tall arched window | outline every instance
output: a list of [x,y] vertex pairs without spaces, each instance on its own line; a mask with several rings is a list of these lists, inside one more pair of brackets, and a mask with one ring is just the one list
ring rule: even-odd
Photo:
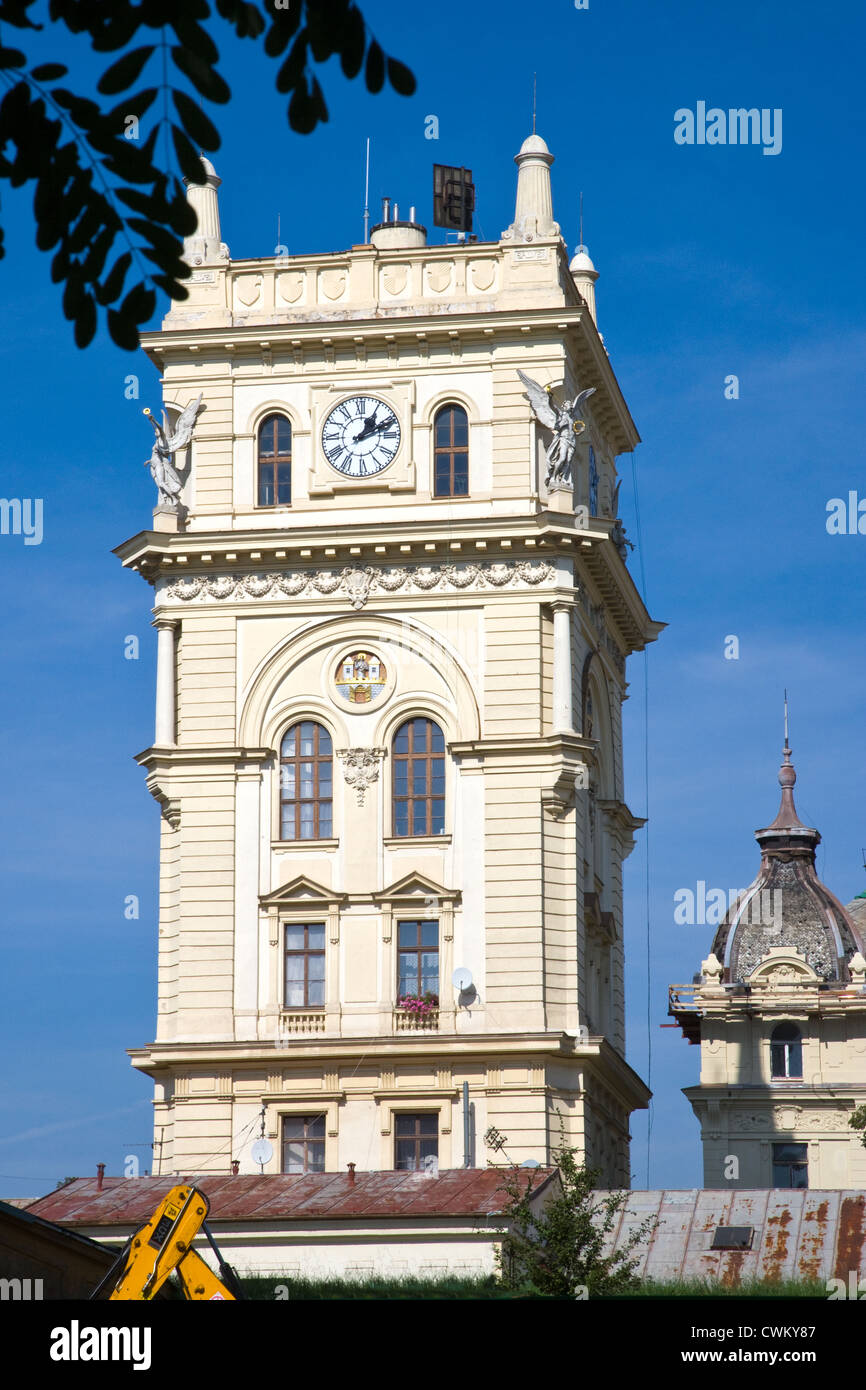
[[279,414],[271,414],[263,421],[258,431],[258,506],[288,505],[291,501],[291,455],[292,439],[291,424],[288,418]]
[[448,404],[439,409],[434,419],[434,496],[468,496],[468,420],[465,410],[457,404]]
[[332,834],[332,739],[324,727],[311,721],[303,721],[291,727],[282,740],[280,758],[280,790],[281,840],[328,839]]
[[802,1061],[802,1044],[800,1029],[794,1023],[781,1023],[774,1028],[771,1035],[771,1077],[776,1078],[788,1078],[801,1079],[803,1074]]
[[431,719],[413,717],[398,729],[393,742],[393,831],[395,836],[421,836],[444,833],[445,811],[445,742],[442,730]]

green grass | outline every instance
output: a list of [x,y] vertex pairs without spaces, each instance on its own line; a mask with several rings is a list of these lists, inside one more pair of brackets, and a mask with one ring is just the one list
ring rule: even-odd
[[741,1284],[733,1287],[722,1285],[717,1281],[693,1279],[661,1282],[645,1281],[630,1293],[612,1296],[620,1298],[662,1298],[666,1299],[687,1298],[702,1298],[725,1299],[735,1298],[802,1299],[827,1299],[828,1295],[825,1285],[820,1281],[803,1282],[790,1280],[776,1282],[758,1281],[745,1281]]
[[[283,1287],[288,1291],[288,1301],[351,1300],[452,1300],[535,1299],[543,1297],[530,1289],[511,1291],[500,1287],[492,1275],[476,1279],[450,1278],[435,1280],[418,1278],[392,1279],[303,1279],[274,1276],[242,1276],[241,1282],[246,1298],[255,1301],[285,1301],[285,1293],[277,1294],[277,1289]],[[820,1281],[746,1282],[733,1288],[714,1282],[694,1279],[663,1282],[646,1281],[627,1293],[606,1296],[620,1300],[706,1298],[717,1300],[735,1298],[804,1299],[827,1299],[826,1287]]]
[[270,1301],[285,1299],[285,1294],[276,1295],[278,1286],[288,1288],[288,1301],[307,1300],[435,1300],[515,1298],[521,1295],[501,1289],[492,1275],[482,1278],[448,1278],[437,1280],[418,1278],[395,1279],[391,1278],[316,1280],[274,1276],[243,1276],[241,1282],[246,1299]]

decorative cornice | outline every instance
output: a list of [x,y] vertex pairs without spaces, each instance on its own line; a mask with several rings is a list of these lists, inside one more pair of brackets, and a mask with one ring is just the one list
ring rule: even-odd
[[421,565],[364,566],[297,570],[247,575],[192,576],[177,579],[162,591],[161,597],[187,603],[198,599],[222,601],[309,596],[347,596],[354,610],[362,609],[371,593],[423,593],[435,590],[457,592],[472,589],[500,589],[517,586],[537,587],[555,578],[555,568],[547,562],[520,559],[504,561],[466,561]]

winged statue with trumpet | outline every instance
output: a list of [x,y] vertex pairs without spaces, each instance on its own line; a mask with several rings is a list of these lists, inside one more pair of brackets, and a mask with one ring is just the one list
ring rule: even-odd
[[574,400],[567,400],[558,406],[553,399],[550,387],[544,388],[519,369],[517,373],[526,388],[525,394],[538,421],[553,432],[553,438],[546,452],[548,467],[545,485],[570,485],[572,476],[571,467],[577,438],[586,428],[586,423],[580,416],[586,401],[594,392],[596,388],[589,388],[579,393]]
[[158,489],[159,505],[177,509],[183,482],[174,465],[174,456],[190,442],[198,415],[201,409],[202,394],[181,410],[170,404],[167,408],[174,417],[171,423],[164,409],[162,413],[162,425],[158,423],[149,408],[144,408],[143,412],[153,427],[156,437],[150,459],[145,462]]

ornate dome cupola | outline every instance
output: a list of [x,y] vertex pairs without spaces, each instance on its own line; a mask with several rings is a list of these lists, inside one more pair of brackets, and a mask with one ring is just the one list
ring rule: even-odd
[[838,900],[818,878],[815,869],[815,849],[822,839],[818,830],[804,825],[797,815],[793,795],[796,775],[786,734],[779,780],[782,789],[780,809],[770,825],[755,832],[761,851],[761,869],[751,886],[742,894],[719,925],[712,951],[723,966],[727,983],[745,982],[770,950],[792,949],[802,955],[815,974],[826,982],[848,980],[847,961],[864,947],[854,922]]

